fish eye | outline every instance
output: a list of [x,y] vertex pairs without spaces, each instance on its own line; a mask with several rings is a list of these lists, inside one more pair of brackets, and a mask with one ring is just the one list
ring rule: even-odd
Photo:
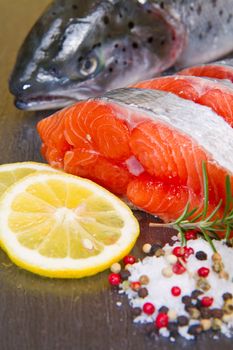
[[96,57],[89,57],[87,58],[82,60],[80,64],[80,74],[86,77],[87,76],[91,75],[91,74],[95,73],[96,70],[98,66],[98,61]]

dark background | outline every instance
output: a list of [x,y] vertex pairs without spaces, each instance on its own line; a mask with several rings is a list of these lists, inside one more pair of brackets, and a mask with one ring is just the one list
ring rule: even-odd
[[[212,334],[204,335],[197,341],[188,342],[181,338],[174,344],[166,339],[152,339],[146,335],[143,327],[133,324],[130,308],[125,296],[121,296],[109,288],[107,281],[108,271],[104,272],[93,277],[79,280],[55,280],[42,278],[22,270],[13,265],[2,251],[0,251],[0,350],[103,350],[184,349],[195,349],[228,350],[233,349],[232,341],[223,337],[219,340],[214,340]],[[35,130],[36,123],[43,117],[43,113],[24,112],[16,109],[13,104],[13,99],[8,90],[7,81],[15,59],[16,53],[20,44],[28,31],[41,12],[49,2],[48,0],[0,0],[0,136],[0,163],[5,163],[30,160],[42,161],[39,151],[40,142]],[[139,249],[146,240],[165,241],[168,236],[167,232],[149,230],[148,223],[151,218],[142,214],[138,214],[143,231],[135,249]],[[123,302],[121,308],[115,304],[119,301]]]

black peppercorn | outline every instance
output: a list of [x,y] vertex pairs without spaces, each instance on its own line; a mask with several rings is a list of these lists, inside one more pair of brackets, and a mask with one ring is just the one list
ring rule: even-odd
[[191,293],[191,297],[194,299],[196,299],[201,295],[203,294],[203,291],[197,289],[195,290]]
[[201,318],[206,319],[210,319],[212,316],[211,310],[209,308],[203,307],[201,309],[200,307],[201,317]]
[[128,280],[128,279],[131,274],[128,270],[124,270],[120,271],[121,280],[123,281]]
[[207,260],[207,254],[203,251],[197,251],[195,255],[198,260]]
[[182,297],[182,303],[184,303],[186,305],[192,305],[192,298],[190,296],[186,295]]
[[233,247],[233,243],[232,239],[227,241],[226,240],[226,245],[229,247]]
[[198,324],[196,325],[191,325],[188,330],[188,333],[195,336],[199,335],[202,331],[202,326]]
[[167,314],[169,310],[169,308],[165,306],[161,306],[163,307],[160,307],[158,311],[159,311],[159,313]]
[[201,300],[197,299],[196,300],[195,306],[199,311],[203,306]]
[[152,244],[150,251],[148,255],[151,256],[153,256],[156,252],[157,250],[162,249],[162,246],[158,244]]
[[233,298],[232,294],[227,292],[223,294],[222,297],[224,301],[226,301]]
[[193,305],[189,304],[186,304],[184,308],[186,312],[190,313],[193,308]]
[[189,321],[188,317],[181,315],[182,316],[178,316],[177,319],[178,325],[182,327],[188,325]]
[[138,295],[140,298],[144,298],[148,295],[148,291],[147,288],[143,287],[144,288],[140,288],[138,291]]

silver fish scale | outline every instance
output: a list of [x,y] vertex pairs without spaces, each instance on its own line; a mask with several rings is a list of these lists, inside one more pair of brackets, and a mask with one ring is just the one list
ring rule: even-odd
[[219,116],[208,107],[202,106],[190,101],[182,99],[173,94],[162,91],[129,88],[127,89],[117,89],[105,94],[104,96],[98,99],[116,105],[122,106],[123,108],[135,110],[140,113],[152,120],[164,123],[173,128],[187,135],[197,142],[218,164],[233,174],[233,159],[232,155],[233,143],[233,129]]

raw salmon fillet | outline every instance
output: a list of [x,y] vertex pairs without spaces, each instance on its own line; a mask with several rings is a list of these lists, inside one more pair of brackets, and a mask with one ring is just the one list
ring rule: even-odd
[[[221,116],[233,127],[233,84],[227,84],[225,85],[220,82],[213,81],[208,79],[192,76],[174,75],[176,76],[170,76],[157,78],[137,83],[132,87],[150,89],[161,90],[173,93],[185,99],[191,100],[195,102],[212,108],[215,112]],[[233,73],[233,67],[232,70]]]
[[225,175],[233,173],[233,130],[229,124],[209,108],[181,98],[173,94],[163,91],[130,88],[115,90],[102,97],[78,103],[54,114],[38,123],[38,131],[42,140],[42,151],[46,159],[52,166],[63,169],[67,172],[91,179],[129,200],[139,208],[157,215],[166,220],[176,219],[183,211],[188,200],[192,207],[203,207],[203,192],[202,163],[206,162],[209,179],[209,200],[210,210],[214,208],[220,199],[225,199]]
[[196,66],[182,70],[179,74],[184,75],[189,75],[193,76],[206,77],[218,79],[226,79],[232,82],[233,82],[233,59],[227,59],[225,60],[216,62],[204,65]]

